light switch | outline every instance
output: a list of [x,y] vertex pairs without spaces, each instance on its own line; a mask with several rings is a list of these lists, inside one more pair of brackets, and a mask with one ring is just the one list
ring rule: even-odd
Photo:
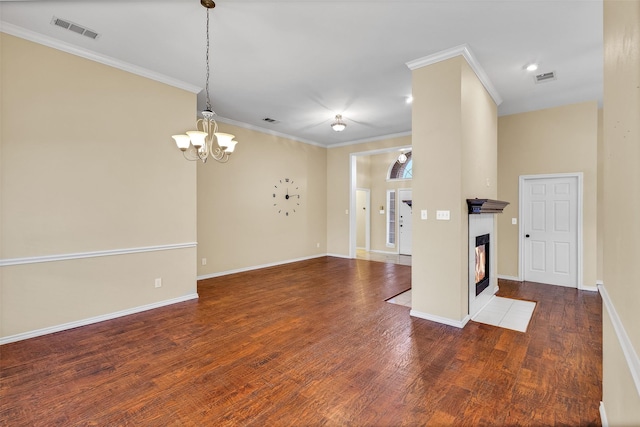
[[450,220],[450,211],[446,210],[439,210],[437,211],[436,212],[436,219],[439,220]]
[[427,210],[421,210],[421,219],[423,220],[427,220]]
[[513,225],[517,225],[517,218],[513,218],[512,217],[511,222]]

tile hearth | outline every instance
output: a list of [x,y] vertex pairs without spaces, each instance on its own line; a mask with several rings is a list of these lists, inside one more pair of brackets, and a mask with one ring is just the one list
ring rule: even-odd
[[522,332],[526,332],[529,323],[536,306],[536,302],[518,300],[500,297],[493,297],[488,304],[477,313],[472,319],[473,321],[514,330]]

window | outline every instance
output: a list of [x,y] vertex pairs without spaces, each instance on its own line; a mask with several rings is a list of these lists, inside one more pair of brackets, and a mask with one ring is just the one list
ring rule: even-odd
[[396,160],[390,167],[388,179],[392,180],[397,179],[412,179],[412,152],[410,151],[405,154],[407,159],[405,163],[401,163]]
[[386,243],[387,247],[395,247],[396,239],[396,194],[395,190],[387,190],[387,231],[386,229],[387,242]]

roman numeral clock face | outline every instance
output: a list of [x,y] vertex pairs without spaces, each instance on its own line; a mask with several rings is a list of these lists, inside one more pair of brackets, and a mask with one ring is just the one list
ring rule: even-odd
[[273,205],[277,210],[278,213],[287,216],[296,213],[300,206],[300,188],[292,179],[288,178],[279,179],[279,182],[274,185],[273,192]]

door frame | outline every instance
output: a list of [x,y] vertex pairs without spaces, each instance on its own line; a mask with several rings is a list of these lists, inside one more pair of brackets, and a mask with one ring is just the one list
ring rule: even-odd
[[576,226],[577,238],[576,248],[577,252],[576,261],[576,273],[577,289],[585,289],[583,283],[583,172],[577,172],[575,173],[541,174],[533,175],[519,175],[518,197],[519,201],[518,210],[519,223],[518,232],[518,250],[519,254],[518,267],[518,277],[519,281],[524,281],[524,239],[521,237],[524,236],[524,224],[522,220],[524,209],[524,187],[526,181],[542,179],[565,178],[577,178],[577,222]]

